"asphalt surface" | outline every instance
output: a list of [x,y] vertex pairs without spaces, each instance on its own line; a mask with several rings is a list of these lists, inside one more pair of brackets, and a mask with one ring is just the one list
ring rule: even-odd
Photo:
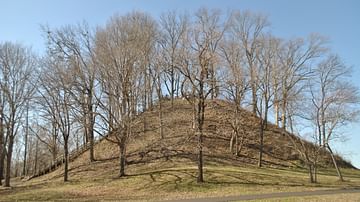
[[293,192],[271,193],[266,194],[248,195],[233,196],[221,197],[214,197],[202,198],[190,199],[172,200],[166,202],[218,202],[239,201],[253,200],[266,199],[280,198],[299,197],[313,196],[324,195],[340,194],[353,193],[360,193],[360,189],[334,189],[332,190],[323,190],[311,191]]

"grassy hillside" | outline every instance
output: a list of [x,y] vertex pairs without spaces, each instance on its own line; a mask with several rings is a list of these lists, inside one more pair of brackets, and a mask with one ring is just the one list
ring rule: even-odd
[[89,151],[83,152],[80,156],[70,163],[69,182],[63,184],[63,166],[48,174],[23,182],[15,180],[13,189],[0,189],[0,200],[52,200],[57,199],[80,200],[162,200],[180,198],[187,198],[246,194],[335,188],[344,187],[360,187],[360,172],[351,168],[349,164],[339,158],[340,165],[347,168],[344,171],[345,182],[338,182],[335,170],[327,166],[331,159],[325,154],[321,159],[322,168],[319,172],[319,183],[315,184],[308,183],[308,175],[286,135],[282,134],[281,130],[270,124],[265,134],[265,168],[256,168],[258,147],[257,138],[259,120],[247,111],[242,111],[241,116],[245,136],[244,145],[239,156],[235,156],[229,152],[229,143],[232,130],[228,121],[233,117],[231,105],[224,101],[208,101],[206,109],[204,157],[205,163],[204,184],[196,184],[196,139],[191,130],[192,107],[185,100],[176,100],[173,110],[168,102],[164,102],[164,129],[165,139],[160,139],[159,128],[158,110],[156,106],[152,109],[140,115],[135,122],[137,123],[127,149],[128,153],[128,160],[126,170],[127,176],[123,178],[117,178],[119,166],[118,159],[119,151],[116,145],[105,140],[100,141],[95,147],[95,162],[89,162]]
[[[159,126],[158,109],[156,106],[152,109],[140,115],[136,122],[138,123],[134,128],[134,134],[131,140],[129,150],[129,163],[149,162],[155,159],[163,158],[182,157],[195,161],[197,152],[196,150],[197,140],[192,130],[192,107],[187,101],[179,99],[175,101],[174,108],[171,108],[170,102],[164,102],[163,111],[163,121],[165,138],[161,139],[159,133]],[[256,164],[258,155],[259,145],[258,141],[259,127],[259,119],[249,112],[244,110],[240,113],[241,132],[243,137],[243,145],[239,156],[232,155],[230,151],[230,140],[233,130],[230,123],[234,118],[234,114],[232,105],[226,101],[218,100],[207,102],[205,113],[204,136],[204,148],[205,162],[219,162],[232,165]],[[284,135],[283,131],[277,127],[269,123],[264,136],[264,165],[274,167],[303,167],[302,162],[287,135]],[[331,157],[326,153],[322,153],[320,159],[320,166],[327,167],[332,166]],[[105,152],[97,150],[98,159],[117,158],[118,152]],[[353,168],[353,166],[337,156],[340,167]],[[108,151],[116,151],[117,147],[115,146]]]

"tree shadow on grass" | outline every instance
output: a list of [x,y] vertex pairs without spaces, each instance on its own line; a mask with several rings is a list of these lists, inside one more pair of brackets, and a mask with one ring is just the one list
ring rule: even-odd
[[[48,182],[38,182],[40,183],[33,184],[27,185],[29,184],[21,184],[14,186],[9,187],[11,188],[4,189],[0,189],[0,196],[2,196],[8,195],[11,194],[25,192],[23,191],[30,190],[39,189],[47,186],[48,184]],[[1,201],[1,197],[0,197],[0,201]]]
[[250,174],[246,172],[209,170],[205,169],[205,183],[196,183],[196,168],[187,168],[181,169],[172,168],[170,169],[163,169],[155,171],[138,173],[126,177],[142,177],[143,181],[137,190],[142,191],[155,192],[159,190],[172,192],[177,191],[182,191],[186,192],[190,191],[201,192],[205,192],[209,190],[222,187],[239,186],[263,186],[265,187],[282,186],[301,187],[305,185],[303,181],[299,181],[295,178],[290,180],[285,176],[280,178],[278,175],[264,174]]
[[[254,186],[267,187],[271,188],[278,187],[285,187],[322,188],[335,188],[340,186],[354,187],[358,187],[360,186],[349,184],[337,184],[324,183],[310,184],[307,179],[307,173],[305,169],[288,170],[288,169],[282,167],[278,168],[260,168],[257,170],[254,166],[254,172],[238,170],[222,170],[221,167],[211,168],[205,168],[204,172],[205,178],[205,183],[197,183],[196,180],[197,170],[194,163],[194,168],[178,168],[162,169],[150,172],[142,172],[130,176],[142,176],[144,179],[138,190],[155,191],[160,190],[173,192],[174,191],[190,191],[201,192],[223,187],[229,187],[244,186],[248,187]],[[232,159],[229,160],[231,163]]]

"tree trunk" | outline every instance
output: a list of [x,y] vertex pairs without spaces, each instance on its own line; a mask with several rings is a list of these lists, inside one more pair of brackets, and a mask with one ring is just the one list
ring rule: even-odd
[[171,79],[170,83],[171,81],[170,85],[171,91],[170,89],[171,93],[170,91],[171,101],[171,108],[173,109],[174,104],[174,100],[175,86],[175,81],[174,68],[175,70],[173,63],[171,66],[171,70],[170,75],[171,73],[170,78],[171,76],[170,80]]
[[[158,79],[157,84],[157,91],[159,102],[159,128],[160,138],[162,139],[164,138],[163,127],[163,120],[162,103],[162,96],[161,87],[160,74],[158,74],[157,81]],[[173,110],[173,94],[172,92],[171,105],[171,106]],[[172,88],[173,89],[173,85]],[[171,91],[173,92],[175,91]]]
[[211,64],[210,75],[211,89],[214,89],[211,92],[211,100],[215,99],[217,97],[216,82],[216,77],[214,68],[214,64],[213,63]]
[[344,181],[343,178],[342,174],[339,167],[338,166],[334,155],[332,151],[332,150],[328,144],[327,147],[330,153],[330,155],[332,159],[334,165],[336,169],[339,179],[339,180],[343,182]]
[[197,182],[200,183],[204,182],[203,175],[203,162],[202,145],[202,135],[203,134],[199,133],[198,148],[199,148],[198,159],[198,175]]
[[0,105],[0,185],[2,185],[2,182],[4,170],[4,166],[5,152],[5,145],[6,145],[4,136],[3,123],[3,118],[1,107]]
[[313,174],[314,178],[313,176],[314,182],[315,183],[317,183],[317,165],[318,164],[314,163],[313,168]]
[[159,128],[160,138],[163,139],[164,139],[163,124],[163,118],[162,105],[162,101],[160,97],[159,104]]
[[308,167],[309,177],[309,181],[310,183],[314,183],[315,182],[314,179],[313,172],[313,168],[311,163],[308,163]]
[[[148,100],[147,95],[148,90],[146,86],[145,87],[144,99],[143,104],[143,111],[144,113],[147,109],[148,105],[147,100]],[[142,121],[143,119],[143,130],[146,135],[147,129],[147,120],[145,115],[144,114]],[[146,85],[148,83],[145,81],[144,81]],[[146,79],[146,77],[144,78]]]
[[4,172],[5,154],[6,156],[5,148],[3,148],[2,150],[2,154],[0,151],[1,155],[0,153],[0,185],[2,185],[2,181],[4,178]]
[[85,130],[86,144],[90,144],[85,146],[89,146],[89,158],[90,162],[91,162],[95,161],[94,154],[94,122],[92,97],[93,97],[92,87],[90,87],[87,91],[86,95],[85,96],[85,112],[84,119],[85,117],[85,122],[84,126]]
[[125,173],[126,159],[126,148],[124,143],[121,143],[119,144],[120,154],[119,158],[120,162],[119,161],[120,165],[119,177],[122,177],[126,175]]
[[[234,118],[235,122],[233,128],[233,132],[231,141],[232,146],[231,151],[233,155],[234,153],[237,157],[239,152],[238,150],[238,146],[239,130],[239,104],[240,106],[239,102],[236,101],[238,100],[237,98],[235,102],[236,104],[235,109],[235,113]],[[234,145],[235,143],[235,152],[233,152]],[[237,97],[239,97],[238,95],[237,93]]]
[[257,97],[256,90],[257,92],[256,85],[254,67],[253,69],[252,64],[250,64],[250,79],[252,98],[252,110],[253,114],[257,115],[256,111],[257,113]]
[[113,104],[111,96],[109,96],[108,101],[108,107],[107,105],[108,113],[108,132],[111,132],[113,129],[114,122],[112,112],[113,114],[113,109],[112,102]]
[[251,84],[252,96],[252,112],[255,116],[256,115],[257,101],[256,89],[256,85],[255,84]]
[[[201,88],[199,97],[200,97],[198,105],[197,116],[197,121],[198,149],[198,175],[197,182],[200,183],[204,182],[203,173],[203,149],[202,151],[203,145],[203,130],[204,116],[205,104],[205,100],[202,94],[203,90],[201,86],[200,88]],[[202,86],[202,84],[199,85]]]
[[4,164],[5,152],[5,144],[6,146],[5,140],[3,126],[3,114],[2,97],[0,93],[0,186],[2,185],[3,173]]
[[9,138],[8,149],[6,159],[6,165],[5,182],[5,187],[10,187],[11,168],[11,163],[13,148],[14,140],[14,136],[10,135]]
[[64,162],[65,160],[64,169],[64,182],[67,182],[68,180],[68,167],[69,159],[68,144],[68,140],[66,140],[68,139],[64,140]]
[[57,156],[57,149],[55,144],[52,149],[52,161],[55,163]]
[[235,140],[235,130],[234,130],[231,137],[230,142],[230,150],[231,154],[234,154],[234,150]]
[[274,105],[275,119],[275,124],[278,128],[279,126],[279,110],[278,101],[275,101]]
[[274,74],[270,74],[272,75],[272,80],[273,86],[272,84],[273,90],[273,95],[274,95],[273,99],[274,107],[275,123],[276,126],[279,127],[279,106],[278,89],[279,83],[277,78],[275,78],[279,75],[275,74],[278,73],[280,73],[276,71],[278,70],[274,70],[275,72]]
[[260,143],[259,154],[258,167],[262,167],[262,163],[263,149],[264,132],[264,131],[267,127],[267,118],[268,110],[268,106],[267,102],[265,107],[264,114],[264,119],[262,119],[261,115],[260,118]]
[[174,87],[176,96],[177,97],[181,96],[180,95],[180,77],[178,74],[175,79],[175,89]]
[[29,107],[27,103],[26,114],[26,128],[24,140],[24,158],[23,165],[22,176],[26,176],[27,174],[26,170],[27,164],[27,160],[28,144],[28,116],[29,116],[28,113],[28,107]]
[[148,100],[149,98],[148,102],[149,106],[148,107],[152,112],[153,108],[153,97],[154,85],[151,85],[150,80],[149,78],[149,85],[148,83],[149,87],[149,93]]
[[245,134],[246,136],[245,131],[242,127],[241,133],[241,137],[238,138],[241,138],[238,148],[237,152],[237,156],[240,156],[240,154],[244,145],[245,139]]
[[281,108],[281,117],[282,129],[285,130],[286,130],[286,123],[287,125],[286,118],[287,120],[286,113],[287,115],[286,110],[287,101],[286,99],[287,96],[284,92]]
[[138,103],[137,105],[138,101],[137,96],[135,93],[136,92],[132,93],[130,98],[131,102],[132,103],[130,107],[131,109],[131,114],[134,115],[134,116],[138,114],[138,107],[137,109]]
[[36,139],[35,153],[34,162],[34,167],[33,174],[36,174],[37,172],[38,160],[38,156],[39,144],[38,146],[39,141],[40,140]]
[[89,137],[90,143],[89,141],[90,145],[90,153],[89,151],[90,155],[89,153],[90,156],[89,157],[91,162],[94,162],[95,161],[94,152],[94,133],[93,126],[89,127]]
[[235,155],[238,156],[239,156],[239,134],[238,130],[239,132],[238,128],[237,128],[235,136],[235,141],[236,145],[235,150],[236,148]]
[[261,120],[260,127],[260,135],[259,133],[260,137],[259,150],[258,166],[258,167],[262,167],[262,163],[263,149],[263,141],[264,131],[263,120]]
[[57,144],[58,130],[55,124],[53,124],[53,129],[52,133],[53,131],[52,140],[52,146],[51,150],[52,154],[50,155],[52,155],[52,159],[53,163],[55,163],[57,156],[58,151],[57,150]]
[[27,160],[27,149],[28,151],[27,146],[27,140],[28,142],[27,138],[28,140],[27,134],[25,134],[25,140],[23,141],[25,141],[24,145],[25,143],[24,152],[24,156],[23,165],[22,176],[26,176],[27,172],[26,174]]
[[197,116],[197,113],[196,104],[194,100],[194,104],[192,104],[193,109],[192,120],[193,118],[192,123],[192,128],[195,132],[196,128]]
[[264,116],[264,120],[260,115],[260,141],[259,156],[258,167],[262,167],[262,163],[263,149],[264,133],[264,130],[267,129],[268,112],[269,105],[267,99],[265,102]]

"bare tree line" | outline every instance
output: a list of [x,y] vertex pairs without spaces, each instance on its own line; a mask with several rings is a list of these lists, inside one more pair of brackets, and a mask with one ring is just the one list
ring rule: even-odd
[[[234,117],[231,121],[233,132],[230,142],[230,152],[239,156],[241,142],[244,136],[242,122],[239,116],[241,109],[249,107],[251,112],[260,118],[258,139],[259,149],[258,167],[262,167],[264,132],[270,119],[285,131],[300,135],[299,125],[310,125],[313,130],[310,140],[317,146],[312,147],[301,139],[295,136],[289,135],[289,139],[308,166],[310,181],[316,182],[316,167],[320,150],[329,152],[341,180],[342,176],[330,145],[341,133],[342,127],[356,120],[358,113],[357,107],[359,100],[357,88],[347,80],[351,69],[343,63],[340,57],[332,53],[324,37],[314,34],[307,37],[287,40],[272,36],[270,24],[265,16],[247,11],[234,11],[224,15],[221,10],[210,10],[203,7],[191,15],[174,11],[163,13],[158,21],[148,14],[141,12],[132,12],[125,15],[113,15],[104,26],[100,26],[95,29],[84,23],[56,28],[45,26],[41,27],[47,47],[46,53],[40,57],[33,54],[30,49],[22,45],[9,42],[0,43],[0,184],[5,178],[5,186],[10,186],[10,178],[14,159],[13,148],[23,148],[14,142],[21,140],[19,133],[24,133],[24,142],[23,175],[36,172],[40,165],[39,153],[49,153],[47,161],[54,162],[60,153],[65,153],[64,181],[68,181],[68,163],[70,150],[85,144],[90,145],[89,160],[95,162],[94,147],[95,136],[102,136],[119,146],[119,177],[126,176],[127,148],[128,142],[134,135],[133,127],[137,120],[135,116],[154,106],[155,100],[159,100],[159,137],[164,138],[167,134],[163,133],[161,99],[167,94],[170,98],[172,107],[176,97],[186,98],[193,107],[193,134],[197,137],[198,171],[197,182],[203,182],[203,130],[207,99],[227,99],[234,103]],[[29,116],[35,117],[30,124],[27,120]],[[146,120],[144,116],[144,131],[146,128]],[[29,146],[29,141],[36,143]],[[29,134],[36,138],[29,138]]]

